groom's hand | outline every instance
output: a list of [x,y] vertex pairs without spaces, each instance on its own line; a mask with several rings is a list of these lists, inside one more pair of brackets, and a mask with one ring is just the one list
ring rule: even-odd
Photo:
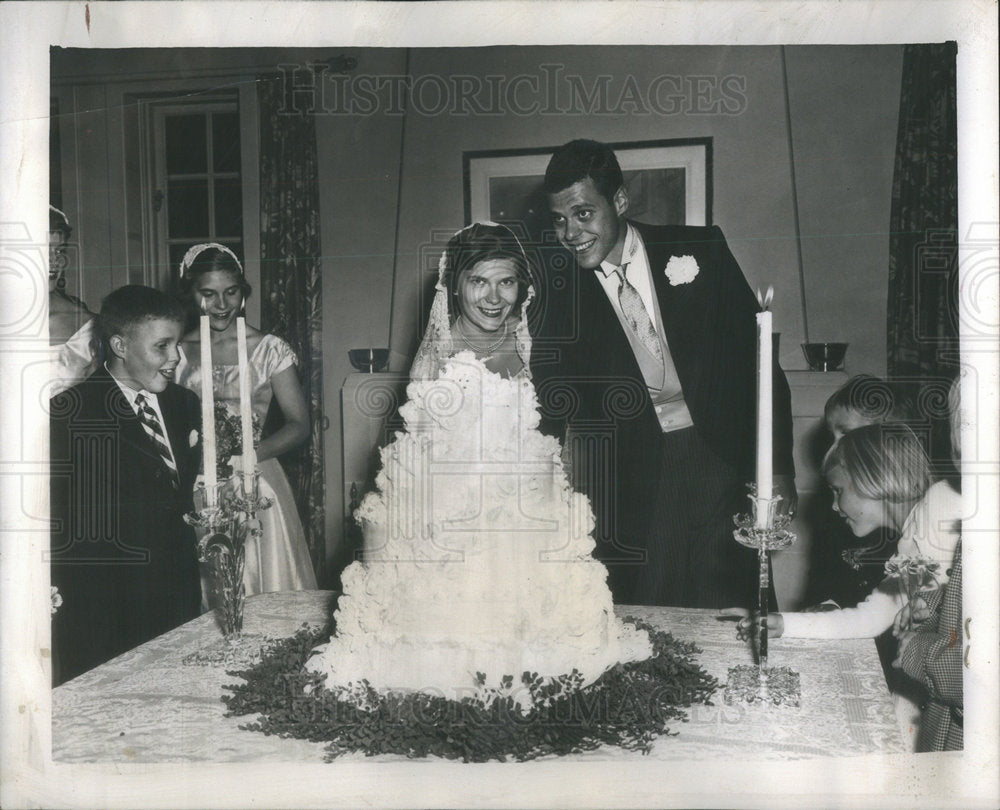
[[790,518],[794,517],[797,510],[798,502],[798,497],[793,475],[775,475],[773,479],[774,489],[774,494],[782,499],[778,501],[776,515],[786,515]]

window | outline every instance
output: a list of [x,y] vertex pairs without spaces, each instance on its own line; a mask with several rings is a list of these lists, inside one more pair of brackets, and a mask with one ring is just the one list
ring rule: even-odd
[[[260,217],[256,86],[252,80],[233,81],[234,90],[219,91],[217,79],[210,82],[163,82],[155,92],[145,87],[143,93],[122,93],[121,211],[123,224],[113,223],[111,232],[123,234],[121,248],[113,244],[110,262],[121,283],[140,283],[176,292],[180,260],[191,245],[212,240],[228,246],[241,258],[248,281],[255,287],[259,284]],[[248,317],[259,318],[259,303],[251,296],[247,307]],[[118,164],[112,152],[111,166]]]
[[243,230],[243,179],[239,108],[235,99],[188,104],[166,103],[154,106],[152,115],[155,177],[154,201],[157,263],[167,262],[171,281],[175,281],[181,259],[192,244],[211,241],[224,244],[242,258],[245,254]]

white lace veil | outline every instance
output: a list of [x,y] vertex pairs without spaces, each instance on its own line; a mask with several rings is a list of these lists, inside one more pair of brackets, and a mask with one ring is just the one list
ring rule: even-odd
[[[449,268],[451,240],[442,253],[439,262],[439,272],[428,324],[410,370],[410,379],[419,380],[435,379],[448,358],[455,354],[451,333],[452,317],[450,310],[446,278]],[[521,305],[519,321],[514,333],[515,349],[524,366],[526,373],[530,374],[529,362],[531,346],[531,339],[528,327],[527,310],[535,296],[534,286],[530,282],[531,272],[528,260],[520,241],[510,228],[491,221],[483,221],[466,226],[455,233],[451,239],[478,225],[503,228],[508,231],[520,250],[529,277],[527,293]]]

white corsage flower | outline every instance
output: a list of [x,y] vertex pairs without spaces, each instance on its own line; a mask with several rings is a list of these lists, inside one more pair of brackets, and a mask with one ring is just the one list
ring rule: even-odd
[[57,610],[63,603],[62,596],[59,594],[57,586],[50,586],[51,608],[51,614],[56,614]]
[[689,283],[694,280],[698,274],[700,269],[694,257],[689,255],[679,257],[675,256],[670,258],[664,272],[671,286],[676,286]]
[[189,435],[188,442],[189,440],[189,447],[194,448],[197,444],[199,439],[199,435],[197,429],[192,429]]

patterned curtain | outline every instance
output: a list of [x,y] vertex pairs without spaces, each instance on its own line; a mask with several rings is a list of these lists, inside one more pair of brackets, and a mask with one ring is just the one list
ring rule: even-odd
[[957,206],[956,43],[905,45],[890,224],[887,369],[891,379],[913,383],[921,392],[918,404],[932,427],[931,449],[935,458],[948,458],[945,431],[947,382],[956,374],[958,365]]
[[287,340],[299,356],[299,374],[310,410],[311,438],[305,446],[280,459],[292,485],[318,581],[323,582],[325,558],[324,503],[325,486],[323,453],[321,248],[320,241],[317,157],[315,123],[312,115],[292,113],[284,106],[281,79],[262,76],[257,83],[260,118],[260,171],[262,328]]

